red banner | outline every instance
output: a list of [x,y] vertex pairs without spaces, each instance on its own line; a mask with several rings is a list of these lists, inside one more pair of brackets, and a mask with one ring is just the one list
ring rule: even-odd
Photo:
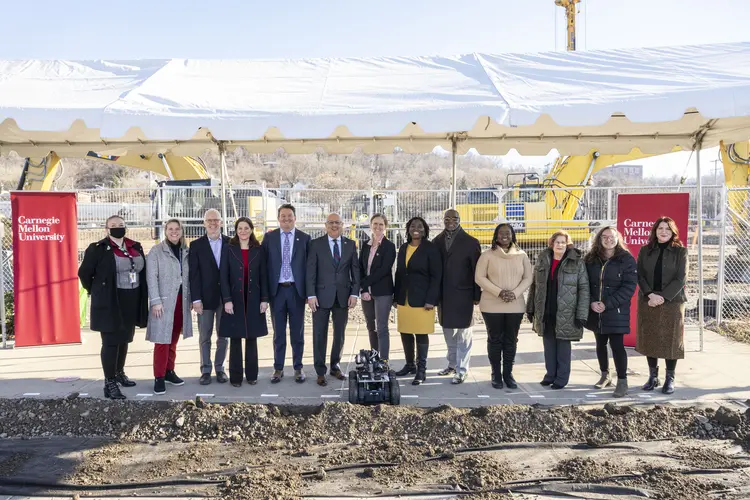
[[[651,229],[655,221],[661,217],[668,216],[675,220],[682,241],[687,245],[688,237],[689,203],[689,193],[669,193],[667,194],[618,194],[617,227],[634,257],[637,257],[641,247],[647,245]],[[625,346],[634,347],[636,342],[638,288],[631,302],[631,332],[624,337]]]
[[55,192],[11,192],[13,231],[13,252],[16,347],[77,343],[81,343],[80,326],[77,233],[77,206],[75,193]]

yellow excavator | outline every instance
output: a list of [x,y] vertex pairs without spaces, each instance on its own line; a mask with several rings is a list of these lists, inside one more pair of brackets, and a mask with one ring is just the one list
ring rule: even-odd
[[[118,156],[101,155],[95,152],[88,152],[83,158],[152,172],[169,178],[164,181],[158,181],[158,185],[172,189],[160,191],[154,190],[151,194],[151,209],[156,220],[163,221],[173,217],[181,219],[186,224],[186,237],[189,239],[202,234],[202,214],[209,208],[221,209],[220,193],[216,184],[211,178],[203,162],[198,158],[176,156],[170,153],[139,154],[129,154]],[[62,169],[63,161],[55,152],[50,152],[45,158],[37,159],[26,158],[18,186],[18,190],[33,190],[48,191],[52,189],[55,181]],[[248,216],[256,218],[262,214],[264,206],[262,193],[257,189],[238,188],[233,190],[234,196],[227,200],[229,213],[235,216]],[[271,197],[266,200],[266,208],[271,219],[275,220],[275,198]],[[155,225],[153,237],[157,240],[161,239],[161,227]],[[190,189],[200,187],[208,187],[216,186],[217,190],[209,189]],[[127,214],[127,207],[122,208]],[[242,203],[235,202],[243,199]],[[263,235],[258,233],[259,239]]]

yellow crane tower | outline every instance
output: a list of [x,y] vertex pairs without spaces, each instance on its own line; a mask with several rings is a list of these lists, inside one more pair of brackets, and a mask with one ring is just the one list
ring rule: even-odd
[[567,39],[567,51],[576,51],[576,19],[577,9],[576,5],[582,0],[555,0],[555,5],[559,6],[564,8],[566,13]]

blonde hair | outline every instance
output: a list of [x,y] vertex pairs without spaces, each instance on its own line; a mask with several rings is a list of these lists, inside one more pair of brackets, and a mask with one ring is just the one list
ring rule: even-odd
[[164,233],[166,239],[166,230],[169,224],[175,223],[179,226],[182,231],[179,242],[178,242],[180,247],[186,247],[186,244],[184,227],[179,219],[173,218],[166,221],[164,225]]
[[567,245],[569,248],[573,246],[572,238],[568,232],[564,230],[558,230],[549,238],[548,243],[548,248],[553,248],[555,240],[559,237],[562,236],[566,237]]

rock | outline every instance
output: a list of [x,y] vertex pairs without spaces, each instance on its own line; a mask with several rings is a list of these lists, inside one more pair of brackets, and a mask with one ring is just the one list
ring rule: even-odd
[[184,426],[185,422],[185,417],[181,415],[176,419],[175,424],[176,427],[181,428]]
[[709,418],[699,414],[695,414],[695,419],[699,424],[704,425],[709,422]]
[[708,422],[704,423],[706,424],[703,424],[704,427],[707,432],[711,432],[714,428],[712,424]]
[[205,402],[202,397],[198,396],[196,396],[195,401],[195,405],[197,408],[204,409],[206,406]]
[[600,409],[596,408],[598,409],[593,409],[589,411],[589,414],[593,416],[600,417],[606,417],[610,414],[606,411],[606,407],[605,409]]
[[318,469],[314,477],[319,480],[325,480],[327,476],[327,474],[325,470],[322,467]]
[[370,478],[374,477],[375,473],[374,469],[370,467],[364,469],[363,474],[364,477]]
[[631,406],[619,406],[613,403],[605,403],[604,410],[611,415],[624,415],[632,412],[635,409]]
[[741,417],[739,413],[725,406],[721,406],[717,411],[713,418],[717,422],[722,425],[732,426],[736,426],[741,424]]
[[88,411],[82,412],[80,416],[83,418],[85,418],[89,416],[90,415],[90,411],[86,410]]
[[726,437],[729,439],[736,440],[740,439],[738,434],[736,431],[732,431],[728,433],[727,433]]

